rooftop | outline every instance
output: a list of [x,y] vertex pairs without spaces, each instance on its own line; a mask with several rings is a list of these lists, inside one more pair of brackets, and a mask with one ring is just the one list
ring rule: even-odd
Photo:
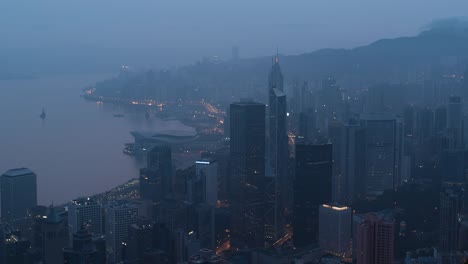
[[32,171],[26,168],[18,168],[16,169],[12,169],[5,172],[2,176],[7,177],[16,177],[25,175],[34,174]]

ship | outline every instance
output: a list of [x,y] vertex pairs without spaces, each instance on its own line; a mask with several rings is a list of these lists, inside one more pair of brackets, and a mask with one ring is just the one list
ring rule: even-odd
[[46,114],[44,109],[43,107],[42,112],[40,116],[40,118],[44,120],[46,118]]

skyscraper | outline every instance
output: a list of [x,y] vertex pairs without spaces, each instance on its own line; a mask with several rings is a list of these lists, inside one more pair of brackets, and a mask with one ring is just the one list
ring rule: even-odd
[[234,246],[236,242],[244,246],[255,247],[263,246],[264,238],[264,194],[262,188],[264,186],[265,168],[265,105],[253,102],[241,102],[231,104],[230,109],[230,136],[231,173],[228,186],[229,192],[229,199],[234,211],[233,216],[233,238]]
[[1,217],[6,220],[12,220],[27,217],[29,210],[37,205],[37,191],[36,174],[26,168],[10,169],[2,175],[0,180],[1,206]]
[[351,252],[351,230],[352,212],[350,207],[342,206],[335,204],[324,204],[320,206],[319,213],[319,244],[322,251],[341,257],[349,257]]
[[379,213],[369,213],[361,217],[361,222],[357,225],[357,229],[354,233],[357,242],[356,247],[356,254],[357,264],[394,264],[394,221],[390,216]]
[[212,160],[204,159],[206,160],[202,160],[196,161],[196,173],[194,178],[190,179],[189,186],[189,198],[192,202],[197,203],[204,203],[215,207],[218,199],[217,197],[218,189],[218,176],[217,174],[218,170],[217,163]]
[[146,168],[140,169],[139,182],[139,190],[140,198],[149,200],[153,202],[160,202],[164,198],[162,182],[161,175],[158,171]]
[[128,235],[124,243],[124,249],[123,258],[125,261],[125,263],[143,263],[143,260],[146,253],[153,251],[155,247],[153,230],[153,226],[149,220],[145,219],[138,219],[137,223],[131,224],[128,228]]
[[168,145],[158,145],[149,151],[147,159],[147,169],[155,172],[156,176],[160,177],[161,183],[162,185],[163,197],[173,192],[173,177],[172,154],[171,147]]
[[68,218],[69,232],[71,235],[77,233],[80,229],[85,228],[89,232],[94,235],[98,235],[103,234],[102,222],[103,222],[102,212],[103,210],[101,204],[91,198],[82,198],[71,201],[69,205]]
[[108,259],[110,262],[115,263],[119,262],[122,258],[122,252],[123,246],[128,235],[128,229],[130,225],[136,223],[139,213],[138,206],[130,201],[122,200],[118,200],[109,203],[105,207],[105,228],[106,244]]
[[330,139],[333,145],[333,201],[342,204],[347,205],[351,204],[354,199],[356,199],[360,192],[359,183],[361,182],[359,176],[363,170],[365,162],[362,149],[363,147],[363,131],[355,121],[351,120],[349,124],[345,124],[337,121],[330,123],[328,131]]
[[366,162],[364,175],[365,189],[365,194],[372,196],[381,194],[386,190],[397,189],[400,183],[400,173],[402,153],[402,127],[400,122],[394,115],[386,113],[380,113],[378,114],[365,114],[361,115],[361,126],[364,130],[365,136],[364,142],[365,160]]
[[289,155],[288,144],[286,95],[283,91],[283,76],[280,69],[278,57],[276,57],[269,74],[268,83],[268,128],[267,145],[268,151],[267,162],[267,176],[272,177],[275,186],[272,191],[271,197],[274,197],[273,220],[272,226],[273,238],[275,239],[282,235],[282,229],[284,225],[284,211],[289,205],[288,195],[292,186],[288,176],[288,160]]
[[319,232],[319,206],[332,200],[332,144],[296,143],[296,156],[294,190],[293,227],[294,233],[293,238],[293,242],[296,247],[301,247],[317,243]]
[[464,212],[465,185],[460,183],[444,183],[440,195],[440,248],[441,254],[448,255],[455,252],[458,248],[459,240],[459,234],[460,220]]
[[450,96],[447,108],[447,131],[450,137],[450,147],[455,148],[460,148],[464,146],[463,137],[463,111],[462,113],[463,108],[462,101],[461,97],[457,96]]
[[62,263],[63,259],[63,253],[62,249],[68,246],[69,239],[68,236],[68,231],[66,223],[62,217],[58,214],[55,208],[51,206],[48,213],[47,218],[42,224],[42,255],[45,263]]

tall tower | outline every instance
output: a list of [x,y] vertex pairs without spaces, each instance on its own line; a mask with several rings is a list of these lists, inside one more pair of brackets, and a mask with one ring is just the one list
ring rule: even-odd
[[444,183],[442,189],[440,196],[440,250],[442,255],[448,257],[458,249],[460,220],[464,212],[465,188],[464,184],[456,183]]
[[57,213],[55,208],[52,205],[49,209],[49,212],[46,219],[42,224],[42,247],[43,245],[42,252],[44,263],[61,263],[63,260],[63,253],[62,249],[68,246],[69,239],[68,236],[68,232],[66,224],[63,218]]
[[272,90],[273,89],[277,89],[281,91],[284,91],[283,87],[284,85],[284,81],[279,62],[278,54],[274,59],[272,68],[271,69],[269,73],[268,80],[268,91]]
[[449,97],[449,102],[447,108],[447,130],[450,136],[451,136],[451,140],[450,144],[452,148],[461,148],[464,146],[463,137],[463,109],[462,100],[460,96],[456,96]]
[[1,209],[1,217],[6,220],[13,220],[26,217],[28,216],[28,211],[37,205],[37,191],[36,174],[26,168],[10,169],[0,177]]
[[361,125],[364,130],[365,136],[364,142],[366,166],[365,167],[365,194],[372,196],[381,194],[386,190],[397,189],[400,183],[400,173],[402,153],[402,126],[400,121],[393,114],[385,113],[379,114],[369,114],[361,116]]
[[[162,191],[163,197],[173,192],[173,177],[172,154],[171,147],[168,145],[157,145],[148,153],[147,162],[147,169],[154,172],[151,176],[159,177],[162,187]],[[147,174],[150,175],[150,173]]]
[[228,184],[229,199],[234,211],[233,216],[233,229],[232,240],[233,244],[238,243],[242,246],[255,247],[262,247],[264,242],[264,194],[262,188],[264,186],[265,170],[265,105],[253,102],[241,102],[231,104],[230,109],[230,144],[231,172]]
[[319,208],[322,204],[330,202],[332,198],[332,144],[322,144],[298,143],[296,146],[296,156],[294,190],[293,230],[294,228],[293,242],[296,247],[301,247],[317,243],[319,234]]
[[272,228],[272,236],[274,240],[282,236],[282,232],[284,225],[284,212],[289,206],[289,201],[288,196],[291,192],[292,183],[289,181],[288,172],[288,159],[289,155],[288,145],[287,122],[287,113],[286,96],[283,91],[283,76],[280,69],[278,56],[276,56],[269,74],[268,81],[268,127],[267,144],[268,148],[267,157],[267,176],[273,177],[274,192],[271,196],[275,199],[274,206],[274,222]]
[[356,199],[360,192],[359,184],[360,184],[359,177],[365,166],[365,160],[362,149],[363,147],[363,131],[355,121],[351,121],[348,125],[338,121],[333,121],[329,123],[328,134],[333,146],[333,201],[345,205],[349,205]]

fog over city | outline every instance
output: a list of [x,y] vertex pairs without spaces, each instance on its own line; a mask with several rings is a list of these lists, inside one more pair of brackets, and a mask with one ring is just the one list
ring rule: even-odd
[[0,0],[0,264],[318,264],[467,264],[468,258],[468,2],[451,0],[345,0],[165,1],[112,1]]
[[230,57],[230,46],[239,46],[242,58],[269,56],[278,50],[283,54],[300,54],[324,48],[351,48],[367,44],[382,38],[390,38],[416,35],[433,20],[464,16],[468,3],[464,1],[406,0],[386,1],[288,1],[270,0],[248,1],[122,1],[58,1],[54,0],[32,1],[1,1],[0,6],[0,33],[2,37],[2,49],[0,55],[4,59],[0,66],[2,70],[33,72],[111,71],[119,64],[129,64],[140,68],[178,66],[189,64],[206,56]]

